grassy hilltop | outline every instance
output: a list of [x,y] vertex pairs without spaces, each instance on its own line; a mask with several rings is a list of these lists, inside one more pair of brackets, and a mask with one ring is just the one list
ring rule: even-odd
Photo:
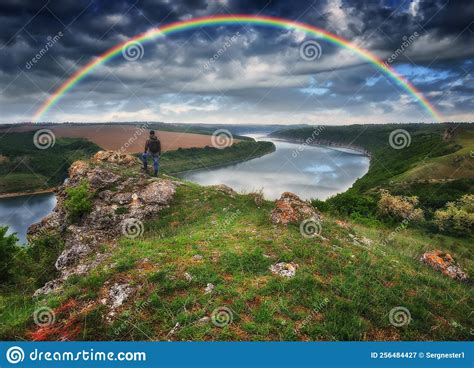
[[[452,142],[444,142],[437,132],[424,132],[422,128],[413,134],[409,150],[385,153],[389,130],[382,130],[378,138],[372,133],[373,146],[364,146],[372,151],[372,164],[367,176],[359,180],[350,191],[325,202],[314,201],[323,212],[320,236],[309,238],[302,236],[298,225],[281,226],[272,224],[269,217],[275,203],[262,199],[257,192],[243,195],[181,181],[171,205],[145,224],[143,235],[132,240],[122,236],[115,245],[103,244],[101,253],[111,255],[86,276],[72,276],[67,280],[62,292],[32,299],[31,295],[44,281],[44,270],[33,267],[42,257],[20,254],[11,266],[16,275],[0,294],[0,339],[32,338],[43,339],[119,340],[471,340],[472,286],[457,282],[421,263],[419,259],[423,252],[438,249],[449,252],[472,277],[474,270],[472,255],[472,236],[439,232],[428,224],[410,224],[400,228],[400,221],[377,212],[378,188],[404,191],[406,179],[394,181],[419,166],[450,159],[443,158],[470,147],[469,133],[463,133]],[[103,302],[114,283],[127,283],[133,291],[111,320]],[[40,306],[47,306],[55,312],[55,323],[46,330],[34,325],[32,315]],[[470,177],[445,182],[449,190],[438,191],[442,201],[455,200],[468,192],[455,186],[458,180],[466,180],[471,186]],[[269,266],[278,262],[292,262],[298,265],[295,277],[286,278],[270,273]],[[397,327],[390,323],[390,312],[401,305],[411,313],[410,323]],[[231,322],[220,326],[210,321],[215,311],[225,309],[232,316]],[[42,255],[45,239],[31,246],[31,252]],[[411,180],[410,188],[425,184],[422,177]],[[139,166],[131,168],[127,175],[139,175]],[[61,240],[48,239],[50,243],[61,249]],[[434,213],[435,207],[442,208],[446,203],[424,208]],[[383,164],[394,177],[381,174]],[[422,161],[433,148],[435,153]],[[344,202],[352,211],[344,212]]]

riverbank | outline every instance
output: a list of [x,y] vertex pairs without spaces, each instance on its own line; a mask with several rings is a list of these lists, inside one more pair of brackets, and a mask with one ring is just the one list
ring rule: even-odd
[[93,143],[81,138],[62,138],[56,137],[46,132],[35,138],[35,132],[16,133],[6,133],[0,136],[1,157],[0,164],[0,193],[9,195],[34,193],[38,191],[46,191],[56,186],[61,185],[67,175],[67,168],[75,161],[81,159],[87,159],[101,148]]
[[161,156],[160,163],[162,172],[169,175],[177,175],[198,170],[222,167],[247,161],[256,158],[261,157],[274,151],[276,146],[273,143],[264,141],[258,142],[257,141],[242,141],[222,149],[211,147],[198,148],[180,149],[174,151],[166,152]]
[[[366,156],[370,159],[372,158],[372,154],[369,150],[364,148],[361,146],[357,146],[349,144],[346,144],[338,142],[326,140],[316,140],[308,142],[308,139],[296,138],[277,138],[284,142],[299,144],[302,146],[320,146],[330,148],[340,148],[350,150],[358,153],[362,155]],[[268,136],[272,139],[272,134]]]
[[49,193],[53,193],[56,188],[57,187],[54,187],[50,188],[39,190],[28,192],[18,192],[4,193],[0,193],[0,199],[7,198],[19,197],[32,195],[36,195]]
[[207,166],[194,169],[187,170],[179,172],[174,172],[168,175],[176,175],[178,176],[183,174],[187,174],[195,172],[201,171],[204,169],[217,169],[226,167],[239,164],[244,162],[262,157],[268,154],[273,152],[275,150],[271,150],[273,151],[264,152],[242,159],[238,159],[233,161],[229,161],[222,163],[218,163]]

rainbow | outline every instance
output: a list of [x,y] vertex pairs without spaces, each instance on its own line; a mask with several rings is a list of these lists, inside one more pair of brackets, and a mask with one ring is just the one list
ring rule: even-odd
[[103,64],[122,53],[122,49],[131,43],[144,43],[152,41],[161,36],[168,35],[201,27],[233,25],[247,25],[264,26],[282,29],[293,29],[324,40],[352,51],[364,60],[373,65],[400,86],[419,103],[421,107],[425,110],[437,121],[441,121],[441,116],[430,102],[407,80],[389,65],[370,52],[361,48],[342,38],[323,29],[298,22],[276,17],[253,15],[217,15],[176,22],[160,27],[154,28],[146,32],[137,35],[113,47],[78,70],[50,95],[48,99],[38,108],[33,117],[33,121],[39,121],[43,115],[49,111],[65,94],[75,86],[97,67]]

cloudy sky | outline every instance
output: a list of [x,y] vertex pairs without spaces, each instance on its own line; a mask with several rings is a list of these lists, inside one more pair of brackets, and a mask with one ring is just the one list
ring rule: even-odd
[[[144,45],[137,60],[128,60],[122,55],[94,70],[42,118],[46,121],[151,121],[206,123],[284,123],[338,124],[434,121],[432,117],[397,84],[349,51],[320,39],[315,39],[293,30],[278,30],[242,25],[197,29],[163,37]],[[417,87],[443,116],[445,121],[474,121],[474,2],[457,0],[299,0],[113,0],[1,0],[0,8],[0,123],[29,121],[42,102],[73,73],[108,49],[146,30],[176,21],[217,14],[255,14],[281,17],[317,26],[344,38],[386,60],[410,37],[409,45],[390,64]],[[310,61],[300,55],[304,41],[319,42],[318,58]]]

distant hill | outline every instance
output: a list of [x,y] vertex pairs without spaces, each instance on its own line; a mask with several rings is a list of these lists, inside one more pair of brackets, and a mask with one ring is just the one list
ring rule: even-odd
[[[90,122],[85,123],[75,122],[50,122],[32,123],[28,122],[15,124],[0,124],[0,131],[9,130],[19,128],[25,130],[31,127],[35,129],[39,127],[72,126],[96,126],[96,127],[113,125],[120,126],[146,126],[151,129],[173,132],[181,132],[203,134],[211,134],[218,129],[227,129],[239,139],[239,135],[254,134],[266,134],[289,127],[288,125],[278,124],[267,125],[251,124],[201,124],[179,123],[152,122],[146,121],[136,121],[134,122],[96,122],[98,123]],[[292,128],[301,127],[306,127],[309,125],[303,124],[291,125]]]
[[[474,123],[447,123],[445,124],[399,124],[377,125],[325,126],[281,130],[271,134],[272,137],[293,140],[306,144],[320,144],[359,147],[371,153],[371,163],[368,173],[354,183],[353,187],[348,191],[328,200],[327,204],[333,204],[338,210],[350,215],[359,211],[367,215],[367,207],[342,207],[349,197],[365,195],[375,201],[377,189],[389,189],[393,194],[418,196],[422,206],[426,207],[429,213],[443,206],[449,201],[457,200],[464,194],[474,192]],[[449,139],[445,139],[446,130],[453,130]]]

